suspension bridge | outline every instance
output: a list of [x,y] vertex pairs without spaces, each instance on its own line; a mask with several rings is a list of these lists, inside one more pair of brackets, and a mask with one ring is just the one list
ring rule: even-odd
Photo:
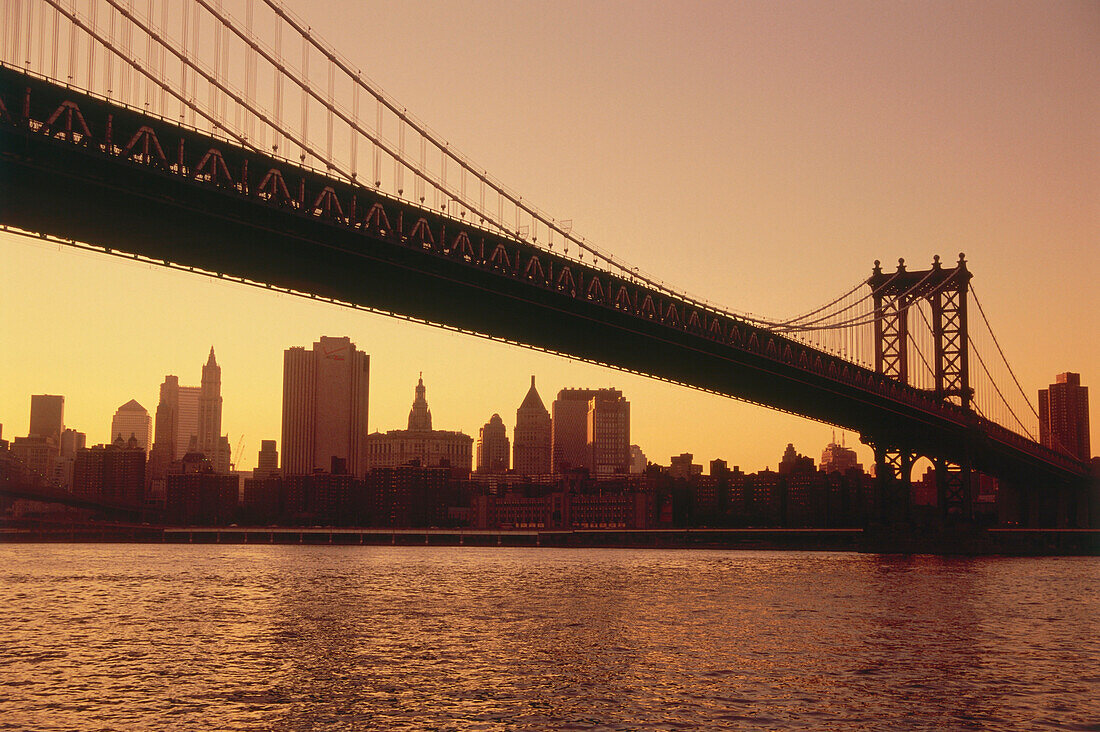
[[8,231],[412,319],[585,360],[752,402],[857,431],[876,453],[877,512],[887,522],[905,520],[912,463],[926,456],[935,466],[944,518],[966,520],[972,511],[971,476],[975,471],[998,477],[1024,523],[1066,514],[1083,499],[1088,467],[1063,448],[1038,444],[1038,414],[1006,359],[977,296],[964,254],[920,267],[875,265],[835,299],[798,317],[769,319],[738,311],[679,290],[581,236],[568,220],[552,217],[478,166],[387,94],[276,0],[9,0],[4,4],[0,59],[0,224]]

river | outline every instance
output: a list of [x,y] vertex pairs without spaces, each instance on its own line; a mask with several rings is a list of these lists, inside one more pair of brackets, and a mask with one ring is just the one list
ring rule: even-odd
[[1098,626],[1098,558],[956,558],[811,552],[432,547],[333,547],[232,545],[11,544],[0,547],[0,730],[422,730],[909,729],[1100,730],[1100,637]]

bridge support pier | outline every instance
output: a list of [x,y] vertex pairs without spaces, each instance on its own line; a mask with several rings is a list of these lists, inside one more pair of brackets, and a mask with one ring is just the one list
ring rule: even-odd
[[876,465],[876,486],[875,505],[871,514],[881,523],[887,525],[909,524],[911,517],[911,490],[910,473],[915,458],[909,449],[874,446]]
[[933,458],[937,487],[937,501],[941,517],[946,525],[971,522],[972,518],[972,472],[969,466],[953,462],[943,458]]

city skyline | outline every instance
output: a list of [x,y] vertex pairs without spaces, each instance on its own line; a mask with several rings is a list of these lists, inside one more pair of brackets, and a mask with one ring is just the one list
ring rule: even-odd
[[[596,243],[683,288],[740,309],[780,316],[813,307],[869,273],[872,260],[921,262],[965,250],[990,317],[1031,401],[1059,372],[1079,372],[1084,383],[1097,383],[1097,259],[1090,254],[1100,219],[1096,136],[1088,124],[1097,112],[1096,10],[1088,5],[1066,3],[1038,10],[935,7],[883,17],[873,13],[803,11],[753,4],[731,8],[693,6],[691,24],[652,9],[630,9],[631,23],[607,34],[623,7],[403,9],[369,15],[381,28],[377,45],[362,49],[334,18],[310,17],[316,30],[361,63],[370,76],[487,168],[561,218],[570,218]],[[128,399],[155,405],[156,374],[177,373],[213,344],[225,371],[225,428],[234,447],[243,433],[242,468],[252,466],[260,439],[278,438],[277,367],[280,350],[323,333],[345,334],[377,358],[370,430],[400,427],[410,373],[423,368],[446,422],[473,435],[492,413],[511,414],[532,372],[549,387],[616,387],[631,395],[634,441],[657,463],[687,450],[702,459],[742,460],[748,470],[774,463],[775,448],[790,442],[810,454],[828,442],[831,427],[615,371],[354,311],[0,235],[4,357],[0,364],[0,420],[7,436],[25,434],[28,394],[66,394],[66,422],[89,435],[89,444],[109,441],[104,423]],[[464,90],[459,108],[440,90],[431,59],[405,58],[393,41],[414,32],[454,55],[461,22],[482,23],[464,36],[485,41],[461,46],[461,54],[484,54],[485,82]],[[521,44],[490,42],[531,21],[536,11],[567,43],[551,58]],[[934,37],[941,53],[929,63],[921,32],[945,26],[968,31]],[[511,103],[532,78],[539,84],[530,106]],[[819,69],[807,61],[827,50],[835,65]],[[141,338],[110,336],[119,320]],[[653,47],[650,58],[621,53],[626,47]],[[188,302],[188,318],[177,318],[176,302]],[[797,61],[779,51],[804,46]],[[848,434],[866,465],[870,453]],[[637,121],[612,112],[638,108]],[[723,69],[708,65],[711,58],[730,59]],[[675,144],[657,145],[657,129]],[[662,217],[657,209],[691,215]]]

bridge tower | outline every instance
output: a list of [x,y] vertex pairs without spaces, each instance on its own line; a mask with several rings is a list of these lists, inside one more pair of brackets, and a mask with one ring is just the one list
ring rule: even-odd
[[[908,384],[909,310],[920,299],[929,303],[932,318],[934,395],[939,399],[970,409],[973,392],[969,380],[969,341],[967,327],[967,296],[971,274],[967,268],[964,254],[960,253],[956,267],[948,269],[943,267],[937,254],[930,270],[908,271],[902,258],[895,273],[884,273],[878,260],[867,283],[873,289],[875,368],[878,373]],[[879,518],[887,523],[905,522],[909,519],[910,471],[917,457],[908,446],[904,434],[872,436],[871,444],[875,451]],[[928,455],[935,467],[939,508],[946,521],[968,520],[971,512],[971,471],[967,461],[951,462],[939,455]]]

